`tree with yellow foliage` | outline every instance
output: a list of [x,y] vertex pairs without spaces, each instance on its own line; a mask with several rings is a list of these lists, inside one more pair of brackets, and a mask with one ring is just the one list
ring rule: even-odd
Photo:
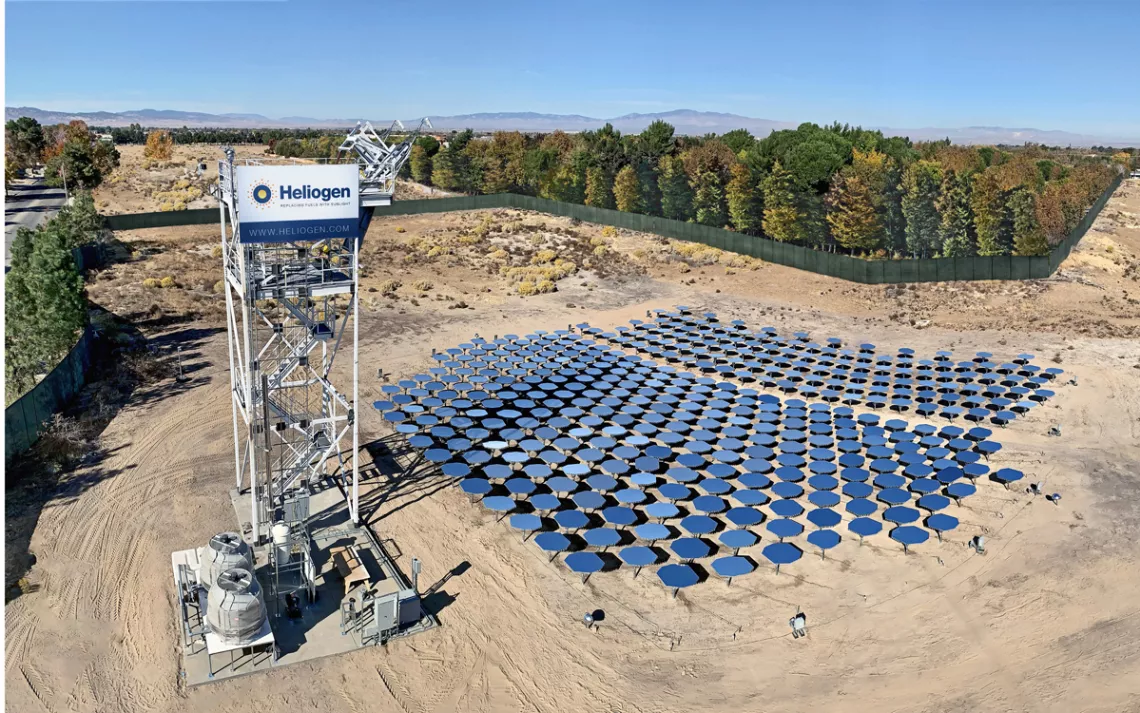
[[173,150],[173,140],[169,132],[155,129],[148,134],[144,150],[144,156],[149,159],[167,161],[172,158]]

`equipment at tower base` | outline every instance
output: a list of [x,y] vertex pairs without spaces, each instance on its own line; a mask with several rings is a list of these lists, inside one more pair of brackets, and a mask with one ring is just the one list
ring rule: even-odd
[[213,536],[206,547],[202,548],[199,557],[200,565],[199,580],[201,585],[208,589],[214,584],[218,576],[224,571],[237,568],[249,570],[253,569],[251,552],[249,546],[238,533],[230,532],[222,532]]
[[242,568],[232,568],[221,572],[207,594],[207,604],[206,621],[211,631],[227,644],[239,644],[251,641],[261,632],[266,620],[266,610],[261,598],[261,587],[251,572]]

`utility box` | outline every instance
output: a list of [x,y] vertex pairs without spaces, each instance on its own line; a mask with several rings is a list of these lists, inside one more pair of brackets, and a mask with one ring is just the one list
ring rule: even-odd
[[400,627],[405,627],[416,623],[422,618],[421,601],[417,592],[414,589],[409,588],[405,589],[401,589],[398,595],[399,601],[399,623]]
[[305,490],[296,490],[287,495],[283,501],[283,520],[287,523],[303,523],[309,518],[310,508],[309,493]]
[[400,610],[398,593],[394,592],[373,598],[373,608],[375,633],[381,640],[385,640],[399,629],[399,616]]

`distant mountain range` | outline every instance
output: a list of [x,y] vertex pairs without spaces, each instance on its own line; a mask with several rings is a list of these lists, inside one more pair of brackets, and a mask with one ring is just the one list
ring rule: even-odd
[[[640,132],[654,120],[663,120],[673,125],[679,135],[719,134],[739,128],[748,129],[754,136],[763,137],[775,130],[793,128],[799,123],[755,118],[725,113],[679,109],[660,113],[634,113],[608,119],[603,119],[571,114],[546,114],[531,112],[498,112],[429,117],[435,129],[514,130],[532,132],[549,132],[557,129],[574,132],[599,128],[608,122],[623,133]],[[6,107],[6,120],[28,115],[43,124],[65,123],[76,118],[96,126],[126,126],[137,122],[145,127],[306,128],[348,129],[363,119],[320,119],[309,117],[291,116],[274,119],[259,114],[241,113],[212,114],[206,113],[147,109],[119,112],[67,112],[47,111],[32,107]],[[963,144],[1021,144],[1027,142],[1066,146],[1114,145],[1119,146],[1140,146],[1140,137],[1097,136],[1054,130],[976,126],[960,128],[911,128],[873,127],[888,135],[907,136],[913,140],[935,140],[949,137],[953,142]],[[388,126],[392,119],[370,119],[377,126]],[[405,125],[416,125],[416,120],[404,120]]]

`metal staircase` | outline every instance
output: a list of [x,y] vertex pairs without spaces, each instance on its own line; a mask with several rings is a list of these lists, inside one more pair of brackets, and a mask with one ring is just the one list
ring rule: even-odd
[[[240,243],[233,150],[227,150],[227,158],[219,163],[219,190],[233,407],[237,487],[252,489],[251,523],[254,539],[263,542],[277,510],[290,492],[329,477],[340,482],[348,495],[352,521],[357,521],[357,432],[355,418],[358,326],[348,323],[358,307],[359,272],[356,241],[327,240],[280,243]],[[337,353],[345,347],[352,356],[352,397],[347,399],[330,380]]]

